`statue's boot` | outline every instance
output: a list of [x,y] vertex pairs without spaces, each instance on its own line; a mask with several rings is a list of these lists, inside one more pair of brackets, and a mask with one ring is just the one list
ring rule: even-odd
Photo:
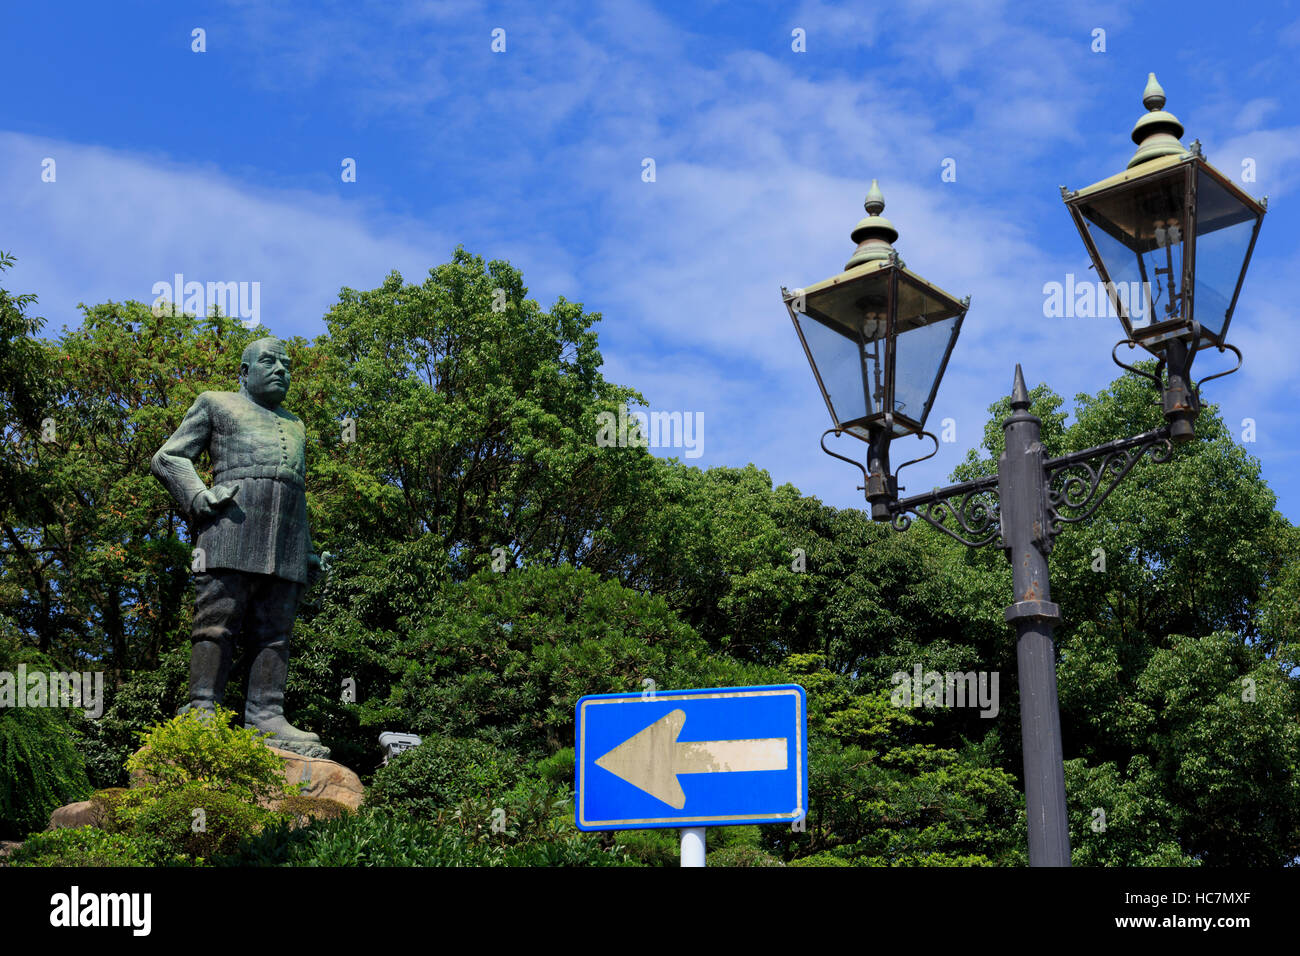
[[178,713],[194,710],[204,714],[211,714],[223,701],[224,691],[230,671],[234,645],[228,636],[216,639],[199,639],[192,642],[189,703],[181,708]]
[[289,655],[289,644],[287,640],[278,640],[259,648],[251,666],[245,716],[245,725],[271,735],[265,742],[270,746],[310,757],[328,757],[330,753],[316,734],[296,728],[287,721],[284,714],[284,697]]

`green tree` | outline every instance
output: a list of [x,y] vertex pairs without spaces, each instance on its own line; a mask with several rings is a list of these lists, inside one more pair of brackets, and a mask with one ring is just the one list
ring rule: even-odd
[[341,419],[344,413],[356,423],[357,441],[337,442],[315,468],[317,492],[350,503],[326,517],[326,528],[345,527],[363,542],[405,545],[431,533],[447,554],[453,572],[461,576],[490,565],[499,554],[511,565],[526,561],[580,564],[598,544],[599,531],[631,505],[629,493],[649,464],[648,454],[611,454],[596,443],[598,414],[640,397],[603,379],[593,323],[600,318],[561,298],[548,313],[528,298],[519,272],[500,260],[487,263],[458,247],[451,263],[433,269],[421,285],[406,284],[393,272],[378,289],[362,292],[345,288],[326,318],[330,335],[322,343],[334,363],[347,370],[346,384],[325,403]]
[[[1076,863],[1147,866],[1193,860],[1213,865],[1283,865],[1299,855],[1294,758],[1297,692],[1294,647],[1298,559],[1297,532],[1275,509],[1275,497],[1261,478],[1260,464],[1234,441],[1214,405],[1206,404],[1196,423],[1196,440],[1176,448],[1170,463],[1140,462],[1087,522],[1064,525],[1050,556],[1053,598],[1062,607],[1063,621],[1057,630],[1058,672]],[[1124,375],[1095,395],[1079,395],[1069,424],[1060,399],[1041,385],[1032,390],[1033,412],[1044,420],[1044,448],[1050,457],[1156,428],[1162,424],[1155,391],[1143,379]],[[1010,411],[1005,399],[991,407],[982,456],[972,453],[956,477],[989,473],[1003,446],[999,423]],[[1019,761],[1019,743],[1004,723],[1003,748]],[[974,558],[991,568],[1002,560],[989,549]],[[1100,832],[1091,825],[1098,809],[1111,821]]]
[[40,347],[55,399],[43,411],[53,431],[28,431],[17,437],[5,459],[24,487],[27,505],[0,513],[0,530],[9,546],[0,565],[0,593],[6,597],[6,611],[33,643],[67,666],[93,659],[115,685],[132,667],[155,667],[162,652],[174,642],[188,612],[189,546],[181,537],[185,520],[149,471],[149,462],[199,391],[233,383],[241,349],[251,334],[234,320],[215,317],[204,320],[168,312],[156,316],[140,302],[84,307],[83,325]]
[[405,666],[385,705],[403,716],[410,730],[425,735],[474,736],[533,760],[573,745],[575,701],[584,694],[641,691],[647,678],[660,688],[762,684],[780,674],[710,653],[706,644],[657,597],[632,591],[585,569],[564,565],[556,568],[532,567],[501,573],[484,571],[465,582],[448,584],[434,607],[395,649]]

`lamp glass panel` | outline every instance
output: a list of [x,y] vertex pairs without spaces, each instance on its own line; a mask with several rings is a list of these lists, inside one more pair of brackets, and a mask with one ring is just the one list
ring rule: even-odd
[[837,426],[884,412],[889,286],[892,269],[878,269],[847,281],[837,282],[805,296],[805,314],[798,317],[829,398]]
[[963,306],[903,274],[898,284],[897,330],[893,411],[923,425],[929,410],[928,404]]
[[1128,188],[1110,191],[1079,206],[1108,277],[1116,286],[1116,292],[1135,330],[1183,317],[1183,257],[1186,235],[1185,182],[1182,168],[1158,179],[1139,181]]
[[930,398],[934,391],[935,383],[957,324],[957,315],[935,322],[929,322],[900,332],[896,341],[894,411],[923,425],[928,414]]
[[812,315],[795,315],[807,344],[837,425],[866,416],[871,411],[867,406],[863,383],[864,351],[859,337],[849,335],[842,326],[825,323]]
[[1215,339],[1220,341],[1230,318],[1228,310],[1245,263],[1245,259],[1256,223],[1256,213],[1220,184],[1214,176],[1198,168],[1196,238],[1194,316]]

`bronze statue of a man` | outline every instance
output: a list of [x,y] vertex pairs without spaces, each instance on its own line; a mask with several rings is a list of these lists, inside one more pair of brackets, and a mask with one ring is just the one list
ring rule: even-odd
[[[300,419],[280,407],[290,385],[290,360],[281,340],[264,337],[247,345],[241,357],[239,391],[205,391],[198,395],[176,432],[152,458],[151,469],[193,523],[202,561],[196,576],[196,603],[193,625],[189,705],[181,709],[212,710],[222,702],[236,641],[242,638],[253,652],[244,724],[270,734],[269,745],[308,756],[329,756],[318,736],[291,726],[283,713],[292,626],[303,591],[320,568],[308,531],[305,491],[305,431]],[[194,466],[204,450],[209,454],[214,472],[212,489],[205,487]]]

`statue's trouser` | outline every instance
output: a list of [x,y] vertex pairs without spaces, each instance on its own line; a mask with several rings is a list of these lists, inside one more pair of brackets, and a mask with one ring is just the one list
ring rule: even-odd
[[318,735],[294,728],[284,717],[284,698],[292,627],[304,585],[270,575],[252,573],[229,569],[214,569],[196,574],[196,600],[192,644],[189,709],[210,710],[222,703],[235,643],[242,636],[253,654],[246,705],[245,724],[276,736],[272,743],[322,749]]

